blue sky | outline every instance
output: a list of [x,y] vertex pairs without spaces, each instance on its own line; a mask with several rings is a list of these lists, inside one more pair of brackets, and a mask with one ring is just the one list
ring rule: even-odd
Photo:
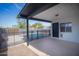
[[11,27],[13,25],[17,25],[17,21],[16,17],[21,10],[24,5],[25,4],[18,3],[20,4],[15,3],[11,4],[13,3],[9,4],[11,3],[3,3],[1,4],[0,2],[0,26],[7,27]]
[[[21,10],[25,4],[23,3],[0,3],[0,26],[7,27],[11,27],[13,25],[17,25],[18,23],[17,22],[17,18],[16,17]],[[42,23],[45,27],[47,23],[47,26],[50,26],[50,23],[42,22]],[[32,24],[37,23],[39,21],[29,21],[31,25]]]
[[37,20],[33,21],[35,20],[29,20],[30,25],[37,23],[42,23],[44,27],[45,26],[46,27],[51,26],[51,23],[40,21],[35,21]]

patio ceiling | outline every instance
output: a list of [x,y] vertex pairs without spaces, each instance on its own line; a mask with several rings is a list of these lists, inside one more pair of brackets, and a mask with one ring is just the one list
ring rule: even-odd
[[[35,18],[42,19],[51,21],[55,22],[54,21],[58,22],[56,21],[63,19],[70,19],[79,13],[77,12],[75,12],[79,9],[77,9],[79,5],[79,4],[72,3],[68,3],[64,4],[66,3],[60,3],[62,4],[58,4],[54,6],[53,6],[50,8],[40,13],[39,13],[32,17]],[[74,10],[75,7],[75,11]],[[63,20],[63,21],[64,21],[65,20]]]
[[[41,18],[41,16],[43,16],[43,15],[41,15],[41,13],[42,13],[48,10],[48,9],[50,9],[51,7],[53,7],[59,3],[30,3],[25,5],[23,9],[21,10],[21,12],[19,13],[18,18],[33,18],[33,19],[37,19],[39,20],[42,19],[42,20],[48,20],[47,16],[46,16],[46,19],[44,18],[43,17]],[[50,12],[49,12],[50,13]],[[46,14],[46,13],[45,13]],[[39,15],[40,14],[40,15]],[[41,16],[40,16],[41,15]]]
[[73,14],[77,11],[72,10],[77,7],[75,6],[79,6],[79,4],[71,3],[65,3],[67,4],[61,3],[62,4],[54,3],[31,3],[29,4],[27,5],[29,6],[25,6],[22,10],[19,15],[19,17],[20,17],[24,18],[22,17],[27,18],[31,18],[40,20],[53,21],[57,19],[59,20],[64,19],[71,18],[75,15]]

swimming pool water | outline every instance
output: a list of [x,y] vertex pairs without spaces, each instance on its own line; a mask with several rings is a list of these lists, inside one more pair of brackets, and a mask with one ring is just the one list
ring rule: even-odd
[[40,38],[48,37],[50,35],[44,34],[37,34],[39,35],[35,34],[31,34],[33,35],[29,35],[29,41],[41,39]]

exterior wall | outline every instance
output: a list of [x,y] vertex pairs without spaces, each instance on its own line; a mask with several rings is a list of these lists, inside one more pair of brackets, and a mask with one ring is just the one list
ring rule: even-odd
[[[75,42],[79,43],[79,4],[60,4],[54,7],[56,10],[55,12],[59,14],[59,17],[56,19],[52,19],[53,22],[51,23],[57,22],[61,23],[72,22],[72,32],[60,32],[59,37],[60,35],[59,39],[69,41]],[[63,37],[60,36],[62,33]],[[60,31],[60,30],[59,29],[59,31]]]

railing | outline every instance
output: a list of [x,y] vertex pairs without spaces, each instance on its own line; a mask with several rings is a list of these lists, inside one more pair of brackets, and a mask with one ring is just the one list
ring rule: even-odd
[[32,41],[33,40],[42,38],[47,37],[51,35],[50,30],[38,30],[36,31],[29,31],[29,41]]
[[[16,33],[12,32],[14,33],[10,32],[12,33],[8,33],[8,43],[9,45],[13,45],[27,41],[27,33],[25,32],[14,32]],[[31,42],[29,41],[40,39],[45,37],[49,37],[51,35],[50,30],[36,30],[38,31],[34,30],[36,31],[33,30],[31,31],[29,31],[29,40],[28,38],[29,42]]]
[[6,31],[7,31],[8,40],[7,43],[9,46],[19,44],[25,42],[25,40],[24,36],[26,36],[26,32],[19,32],[19,29],[18,31],[14,30],[12,30],[12,31],[7,29]]
[[[25,42],[27,40],[27,33],[26,32],[19,32],[19,31],[10,31],[5,29],[5,31],[3,29],[0,30],[0,34],[3,35],[4,38],[9,39],[6,42],[8,45],[15,45],[16,44],[22,43]],[[36,40],[42,38],[50,36],[51,34],[50,34],[50,30],[36,30],[34,31],[34,30],[29,31],[29,39],[28,40],[31,41],[36,39]],[[6,37],[4,35],[6,35]],[[3,31],[3,32],[2,31]],[[1,32],[2,32],[2,33]]]

